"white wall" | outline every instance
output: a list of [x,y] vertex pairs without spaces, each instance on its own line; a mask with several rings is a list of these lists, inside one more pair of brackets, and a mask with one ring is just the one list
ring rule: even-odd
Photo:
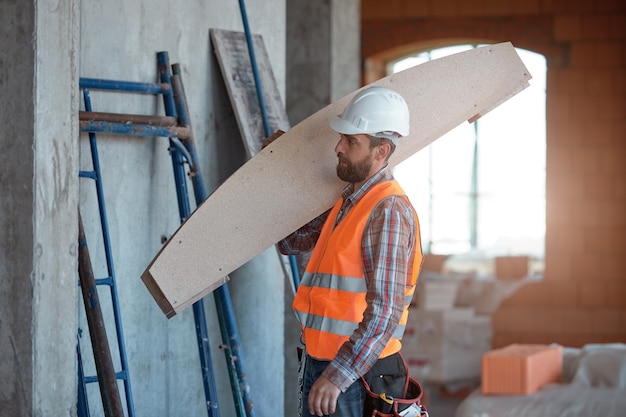
[[[169,320],[163,315],[139,278],[144,269],[160,247],[162,237],[169,237],[179,225],[176,197],[166,139],[106,137],[99,134],[99,151],[109,220],[136,416],[206,415],[193,316],[191,308]],[[156,52],[168,51],[171,63],[180,64],[205,184],[209,193],[245,160],[244,149],[209,40],[209,28],[244,31],[238,1],[213,0],[188,2],[115,0],[107,2],[84,0],[80,2],[80,77],[156,82]],[[276,252],[271,250],[255,260],[255,267],[246,267],[231,276],[230,288],[237,319],[251,396],[258,416],[283,416],[283,361],[283,333],[284,309],[282,299],[285,280]],[[284,95],[285,73],[285,0],[246,2],[251,31],[263,35],[280,91]],[[230,388],[212,296],[205,298],[210,329],[210,340],[221,416],[235,415]],[[80,203],[96,276],[102,276],[104,269],[102,258],[94,186],[89,180],[80,179]],[[94,111],[164,115],[161,101],[145,97],[92,93]],[[89,169],[90,163],[86,135],[80,135],[81,169]],[[96,386],[90,386],[89,397],[93,415],[99,415],[100,399]],[[82,304],[78,303],[80,326],[86,330]],[[84,352],[91,352],[86,333],[82,344]],[[113,340],[113,327],[108,329],[109,338]],[[101,295],[104,308],[108,297]]]

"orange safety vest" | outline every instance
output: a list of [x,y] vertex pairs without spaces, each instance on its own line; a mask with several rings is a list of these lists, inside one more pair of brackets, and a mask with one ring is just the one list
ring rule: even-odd
[[[297,291],[293,304],[293,308],[302,328],[307,351],[312,357],[323,360],[333,360],[341,346],[347,341],[362,320],[367,304],[365,299],[367,290],[364,274],[363,260],[361,252],[361,239],[370,214],[382,199],[394,195],[406,195],[396,180],[377,184],[353,206],[336,228],[335,224],[343,199],[339,200],[331,211],[323,227]],[[382,358],[397,352],[401,349],[401,340],[407,322],[409,305],[412,299],[421,265],[422,257],[417,215],[413,211],[416,227],[415,234],[414,263],[408,267],[410,285],[405,288],[405,302],[403,314],[396,330],[380,356]]]

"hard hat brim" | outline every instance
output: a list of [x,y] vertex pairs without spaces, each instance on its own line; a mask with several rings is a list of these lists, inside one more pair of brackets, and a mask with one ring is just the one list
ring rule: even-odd
[[[390,139],[393,143],[397,144],[398,136],[404,136],[406,135],[401,135],[379,134],[382,132],[370,131],[365,131],[359,128],[348,122],[340,116],[336,116],[335,118],[329,120],[329,124],[332,129],[338,133],[343,134],[353,135],[358,134],[366,134],[374,136],[383,137]],[[408,135],[408,132],[405,133]]]
[[343,134],[369,134],[375,132],[366,132],[358,128],[352,124],[343,119],[339,116],[337,116],[329,120],[329,124],[332,129],[338,133]]

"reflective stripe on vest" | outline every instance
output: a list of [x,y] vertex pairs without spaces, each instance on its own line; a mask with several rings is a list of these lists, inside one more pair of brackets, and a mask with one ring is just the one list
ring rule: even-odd
[[[367,288],[365,283],[361,247],[363,233],[370,214],[381,200],[392,195],[406,195],[396,181],[388,181],[376,185],[356,203],[335,229],[334,225],[343,202],[341,198],[330,212],[304,273],[293,303],[293,307],[302,328],[307,351],[312,356],[319,359],[332,360],[341,346],[353,333],[363,318],[363,314],[367,306],[365,299]],[[401,346],[400,340],[404,332],[408,315],[408,307],[413,296],[421,262],[421,248],[419,240],[419,229],[415,230],[414,265],[408,267],[412,285],[405,289],[405,303],[401,320],[392,337],[379,357],[385,357],[399,351]],[[413,214],[417,226],[417,215]]]

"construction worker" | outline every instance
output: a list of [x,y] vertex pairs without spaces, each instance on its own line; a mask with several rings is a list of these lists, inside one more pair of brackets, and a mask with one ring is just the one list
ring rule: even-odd
[[282,254],[295,255],[313,250],[294,300],[293,307],[301,326],[305,349],[302,364],[300,414],[360,417],[364,415],[365,391],[359,377],[373,373],[392,375],[404,384],[406,369],[399,353],[410,302],[414,291],[422,260],[418,218],[409,200],[392,175],[387,163],[400,138],[409,134],[409,111],[405,100],[395,91],[380,87],[371,87],[358,92],[339,116],[330,120],[330,127],[341,135],[335,149],[338,159],[336,171],[339,178],[348,183],[334,207],[281,241],[277,244]]

